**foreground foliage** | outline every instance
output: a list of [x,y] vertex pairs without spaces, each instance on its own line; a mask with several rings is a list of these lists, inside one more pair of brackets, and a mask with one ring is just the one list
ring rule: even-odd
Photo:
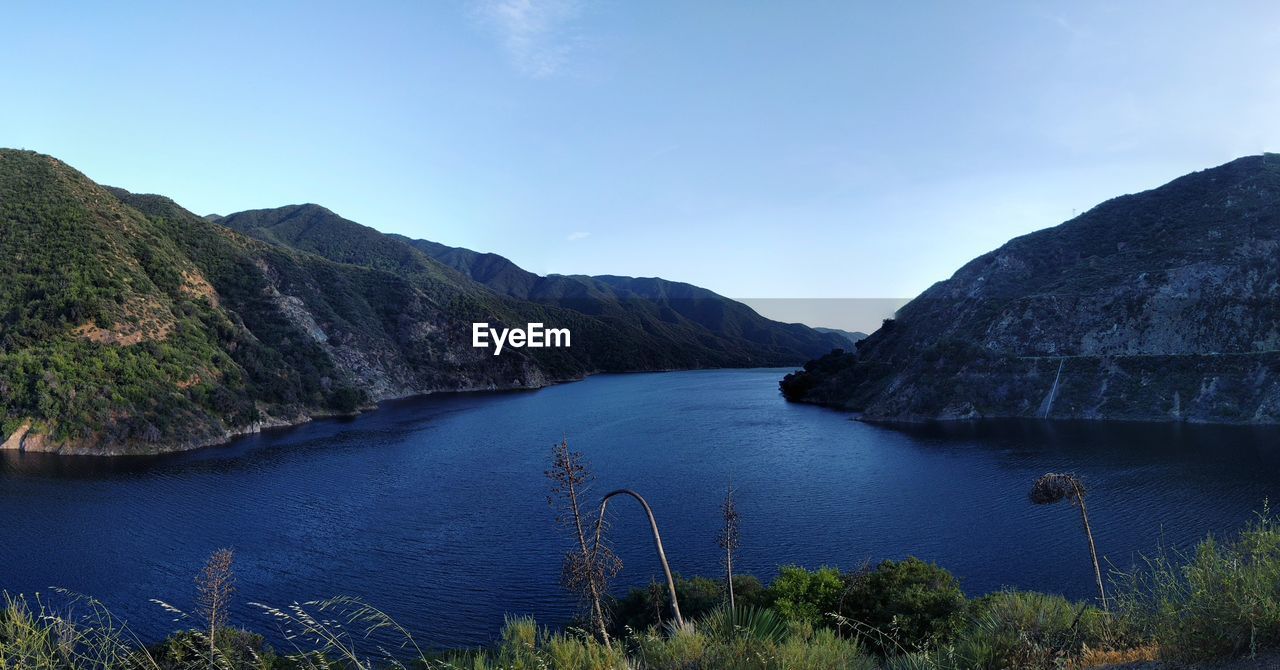
[[213,631],[196,629],[179,632],[157,645],[144,646],[98,602],[64,593],[54,594],[62,606],[50,607],[48,596],[7,597],[0,612],[0,668],[7,670],[179,670],[220,667],[231,670],[356,669],[411,667],[445,670],[550,669],[577,670],[659,670],[732,669],[757,670],[1082,668],[1156,658],[1190,663],[1280,651],[1280,529],[1266,511],[1229,542],[1209,537],[1184,557],[1164,551],[1133,572],[1115,574],[1113,611],[1047,594],[1006,591],[967,601],[949,572],[920,560],[889,561],[857,571],[785,567],[771,585],[743,575],[734,580],[739,607],[726,608],[722,581],[696,578],[676,582],[689,622],[680,628],[657,620],[665,590],[638,589],[613,603],[616,636],[609,645],[580,629],[551,630],[528,618],[510,618],[493,648],[445,653],[432,651],[380,611],[349,597],[262,610],[287,649],[272,649],[262,635],[228,627]]
[[1123,611],[1125,620],[1155,642],[1167,656],[1184,661],[1194,661],[1245,654],[1280,648],[1280,528],[1268,510],[1264,511],[1232,541],[1224,542],[1209,536],[1188,555],[1178,555],[1163,551],[1148,559],[1142,569],[1121,575],[1123,591],[1117,601]]

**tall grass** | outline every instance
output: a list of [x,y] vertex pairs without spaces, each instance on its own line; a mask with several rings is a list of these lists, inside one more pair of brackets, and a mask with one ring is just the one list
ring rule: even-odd
[[[588,631],[545,629],[529,618],[509,619],[495,645],[485,649],[439,653],[429,649],[383,612],[354,598],[341,598],[262,609],[264,624],[274,623],[286,648],[276,652],[258,634],[227,628],[217,631],[214,645],[201,617],[188,617],[168,608],[192,626],[151,647],[143,644],[99,602],[69,593],[4,597],[0,611],[0,670],[382,670],[389,667],[446,670],[871,670],[1045,669],[1101,667],[1105,663],[1159,658],[1185,663],[1280,652],[1280,527],[1266,509],[1237,535],[1224,541],[1210,536],[1186,554],[1159,552],[1132,571],[1113,574],[1112,611],[1046,594],[1008,591],[962,602],[960,611],[945,610],[945,626],[929,626],[934,632],[921,637],[897,614],[886,623],[871,625],[840,613],[862,611],[848,600],[862,597],[855,588],[832,602],[822,590],[780,588],[791,610],[774,607],[768,596],[759,606],[714,609],[684,624],[630,631],[606,645]],[[915,594],[908,603],[929,603],[923,581],[888,581]],[[787,611],[809,612],[794,600],[811,597],[825,609],[821,617],[787,615]],[[933,609],[913,606],[914,617]]]
[[1034,593],[1007,591],[991,595],[974,602],[968,622],[951,648],[954,664],[972,668],[1055,668],[1067,663],[1078,663],[1093,650],[1106,650],[1129,646],[1128,641],[1120,634],[1115,620],[1093,605],[1073,603],[1059,596]]
[[1255,655],[1261,651],[1280,648],[1280,529],[1268,506],[1233,539],[1223,542],[1211,536],[1200,542],[1193,551],[1181,554],[1165,550],[1145,559],[1140,568],[1116,574],[1122,588],[1116,601],[1126,621],[1151,639],[1170,660],[1193,661],[1243,655]]
[[109,669],[138,670],[158,670],[156,661],[124,624],[116,620],[105,606],[94,599],[63,591],[57,591],[68,603],[58,611],[48,605],[39,593],[31,598],[4,594],[0,614],[0,669],[103,670]]

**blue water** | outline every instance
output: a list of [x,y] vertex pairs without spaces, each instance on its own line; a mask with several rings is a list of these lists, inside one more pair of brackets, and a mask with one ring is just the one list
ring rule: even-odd
[[[956,573],[971,596],[1010,585],[1088,598],[1093,580],[1078,516],[1068,507],[1034,507],[1025,498],[1033,479],[1046,471],[1073,470],[1086,480],[1099,551],[1120,568],[1161,544],[1182,548],[1208,532],[1233,532],[1280,489],[1280,430],[1148,425],[997,423],[901,430],[860,423],[839,412],[787,403],[776,392],[781,369],[604,376],[527,393],[443,395],[393,402],[355,419],[323,421],[239,440],[230,446],[147,460],[59,459],[33,454],[0,453],[0,590],[29,593],[57,586],[98,597],[145,639],[171,631],[173,616],[150,602],[153,597],[190,610],[194,574],[214,548],[234,547],[239,590],[233,624],[267,630],[274,624],[250,602],[278,605],[337,595],[357,595],[390,613],[428,645],[469,645],[490,641],[508,614],[532,614],[545,623],[565,623],[576,604],[559,586],[560,557],[567,545],[546,502],[549,447],[563,435],[586,454],[598,478],[595,494],[626,485],[646,495],[658,516],[673,569],[684,574],[717,574],[721,559],[715,542],[723,487],[731,480],[738,490],[742,523],[741,569],[768,578],[780,563],[855,568],[868,561],[914,555],[938,562]],[[611,511],[617,550],[626,565],[619,585],[644,584],[659,574],[640,509],[621,499]]]

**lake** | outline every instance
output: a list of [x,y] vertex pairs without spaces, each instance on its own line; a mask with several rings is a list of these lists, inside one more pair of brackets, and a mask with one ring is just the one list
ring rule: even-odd
[[[784,402],[775,383],[787,370],[719,370],[606,376],[530,392],[442,395],[384,403],[380,411],[242,438],[229,446],[164,457],[129,459],[61,458],[0,451],[0,589],[28,594],[55,586],[98,597],[146,640],[161,637],[176,624],[151,598],[192,610],[194,575],[213,549],[235,548],[238,592],[233,624],[266,631],[275,624],[250,602],[278,605],[338,595],[356,595],[385,610],[431,646],[475,645],[491,640],[508,614],[534,614],[542,623],[561,624],[572,616],[576,603],[559,585],[560,557],[568,545],[546,502],[546,470],[552,445],[566,434],[573,448],[584,452],[598,478],[593,494],[627,485],[646,496],[655,510],[673,570],[690,576],[719,574],[719,505],[727,482],[737,487],[743,530],[738,569],[769,579],[780,564],[856,568],[866,562],[915,555],[953,570],[970,596],[1009,586],[1090,597],[1093,573],[1077,513],[1066,505],[1035,507],[1025,498],[1034,478],[1047,471],[1074,471],[1086,481],[1099,552],[1119,568],[1161,545],[1182,549],[1207,533],[1232,533],[1280,491],[1280,429],[1176,425],[1001,422],[896,429],[853,421],[845,413]],[[626,564],[618,586],[643,585],[660,575],[639,505],[620,499],[610,507],[616,550]]]

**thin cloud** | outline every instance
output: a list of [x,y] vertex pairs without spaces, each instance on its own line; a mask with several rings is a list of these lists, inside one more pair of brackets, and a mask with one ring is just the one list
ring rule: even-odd
[[1087,32],[1078,26],[1064,15],[1040,12],[1038,15],[1043,19],[1052,23],[1073,38],[1080,38],[1087,37]]
[[675,152],[681,149],[681,145],[677,144],[671,144],[662,146],[654,150],[650,153],[650,158],[655,158],[663,156],[667,154]]
[[568,236],[567,234],[566,240],[572,242],[581,240],[586,238],[590,236],[590,232],[581,231],[571,232]]
[[572,24],[581,12],[581,3],[577,0],[473,0],[473,7],[476,14],[484,24],[496,33],[514,66],[524,74],[536,78],[545,78],[560,72],[566,64],[573,49],[575,39],[571,32]]

